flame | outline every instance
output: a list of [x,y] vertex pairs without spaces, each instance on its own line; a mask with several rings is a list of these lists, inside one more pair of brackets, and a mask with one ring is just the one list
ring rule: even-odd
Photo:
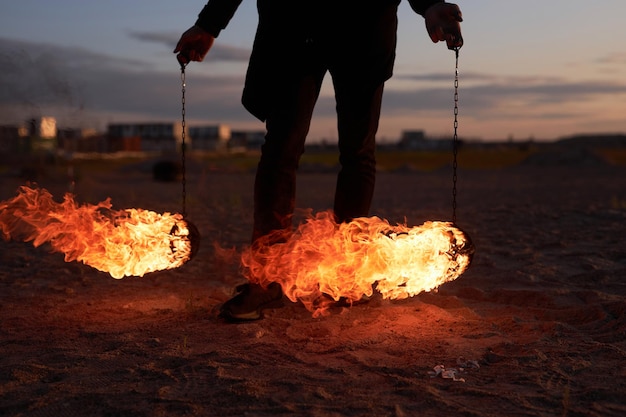
[[199,236],[194,226],[184,220],[182,215],[166,213],[162,214],[140,209],[111,210],[112,205],[109,198],[97,204],[78,205],[71,194],[65,194],[62,204],[55,202],[51,194],[44,189],[21,186],[18,190],[18,195],[12,199],[0,202],[0,229],[5,240],[18,239],[27,242],[31,240],[36,248],[49,241],[53,251],[64,253],[66,262],[79,261],[119,279],[125,276],[140,276],[154,271],[179,267],[191,258],[195,251],[193,239]]
[[372,295],[375,288],[386,299],[401,299],[434,290],[444,283],[458,278],[469,266],[474,249],[467,235],[450,222],[429,221],[420,226],[392,225],[379,217],[358,218],[348,223],[337,224],[331,212],[322,212],[307,219],[290,236],[269,235],[242,254],[242,264],[249,280],[265,286],[271,282],[280,283],[286,296],[292,301],[300,301],[316,316],[323,314],[333,300],[338,301],[342,298],[351,303]]

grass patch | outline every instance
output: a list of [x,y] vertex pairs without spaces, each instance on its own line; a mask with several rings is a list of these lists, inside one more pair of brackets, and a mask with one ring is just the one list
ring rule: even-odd
[[[408,167],[412,169],[424,171],[431,171],[453,165],[453,151],[419,151],[379,150],[376,155],[378,171],[392,171]],[[522,150],[515,148],[493,149],[468,148],[459,150],[457,160],[459,167],[474,169],[495,169],[513,166],[518,164],[536,151],[531,149]],[[256,168],[259,158],[259,152],[247,152],[238,154],[207,154],[194,158],[199,162],[207,164],[211,169],[220,170],[251,171]],[[300,161],[300,166],[311,166],[332,167],[339,166],[338,153],[335,149],[326,151],[305,152]]]
[[602,157],[607,161],[612,164],[623,166],[626,166],[626,149],[622,148],[599,148],[594,151]]
[[[390,152],[378,152],[377,159],[380,170],[394,170],[404,167],[409,167],[420,170],[427,171],[433,171],[447,166],[451,166],[453,162],[453,153],[450,151],[394,151]],[[530,150],[508,149],[471,149],[460,149],[457,156],[457,162],[459,167],[472,169],[496,169],[514,166],[520,163],[536,151]]]

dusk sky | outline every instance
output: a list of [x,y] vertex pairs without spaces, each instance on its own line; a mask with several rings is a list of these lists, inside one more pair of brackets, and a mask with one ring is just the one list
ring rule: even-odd
[[[459,132],[462,137],[486,139],[550,139],[580,133],[626,133],[626,47],[621,39],[626,11],[625,0],[604,0],[600,2],[573,0],[541,1],[461,0],[465,44],[460,53]],[[0,124],[19,123],[30,117],[52,115],[64,126],[104,129],[112,122],[180,121],[181,72],[172,51],[181,33],[194,23],[204,1],[122,0],[26,0],[14,1],[2,0],[0,19]],[[454,53],[441,44],[433,44],[427,36],[422,17],[414,13],[404,0],[399,9],[399,40],[394,77],[386,85],[379,135],[380,141],[397,139],[403,130],[424,129],[429,136],[449,136],[453,130]],[[192,63],[186,70],[188,124],[227,123],[234,129],[263,129],[264,125],[245,112],[240,103],[243,80],[257,22],[256,1],[244,0],[227,29],[220,35],[204,63]],[[334,99],[328,74],[311,128],[310,139],[336,139]]]

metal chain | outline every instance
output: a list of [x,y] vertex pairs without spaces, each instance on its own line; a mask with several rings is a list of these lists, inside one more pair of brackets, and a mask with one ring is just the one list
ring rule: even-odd
[[452,199],[452,222],[456,223],[457,193],[457,170],[458,166],[457,159],[459,145],[458,132],[458,97],[459,75],[459,53],[460,47],[454,48],[455,54],[455,67],[454,90],[454,123],[453,146],[453,176]]
[[181,122],[182,131],[181,136],[181,149],[182,191],[182,213],[183,217],[186,217],[186,141],[186,131],[185,108],[185,92],[186,88],[185,73],[185,64],[181,64],[181,74],[182,94],[182,98],[181,102],[182,106],[181,117],[182,115]]

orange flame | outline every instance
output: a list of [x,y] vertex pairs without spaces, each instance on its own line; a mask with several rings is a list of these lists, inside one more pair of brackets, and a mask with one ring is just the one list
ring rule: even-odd
[[427,291],[434,290],[444,283],[458,278],[469,266],[473,252],[473,247],[468,237],[450,222],[427,222],[417,227],[402,225],[391,226],[388,222],[377,217],[358,218],[348,223],[336,224],[331,212],[322,212],[308,219],[291,235],[283,239],[283,243],[268,244],[280,239],[279,234],[270,235],[243,254],[242,263],[250,281],[265,285],[274,282],[280,283],[286,296],[292,301],[300,300],[316,316],[324,313],[330,303],[344,298],[350,303],[372,295],[374,288],[386,299],[402,299]]
[[65,261],[79,261],[99,270],[107,272],[114,278],[122,278],[126,276],[140,276],[154,271],[179,267],[191,258],[194,251],[192,239],[197,231],[178,214],[161,214],[141,209],[111,210],[112,205],[109,198],[97,204],[78,205],[71,194],[65,194],[62,204],[55,202],[48,190],[23,186],[18,189],[18,195],[12,199],[0,202],[0,229],[5,240],[18,239],[27,242],[31,240],[36,248],[49,241],[53,251],[65,254]]

